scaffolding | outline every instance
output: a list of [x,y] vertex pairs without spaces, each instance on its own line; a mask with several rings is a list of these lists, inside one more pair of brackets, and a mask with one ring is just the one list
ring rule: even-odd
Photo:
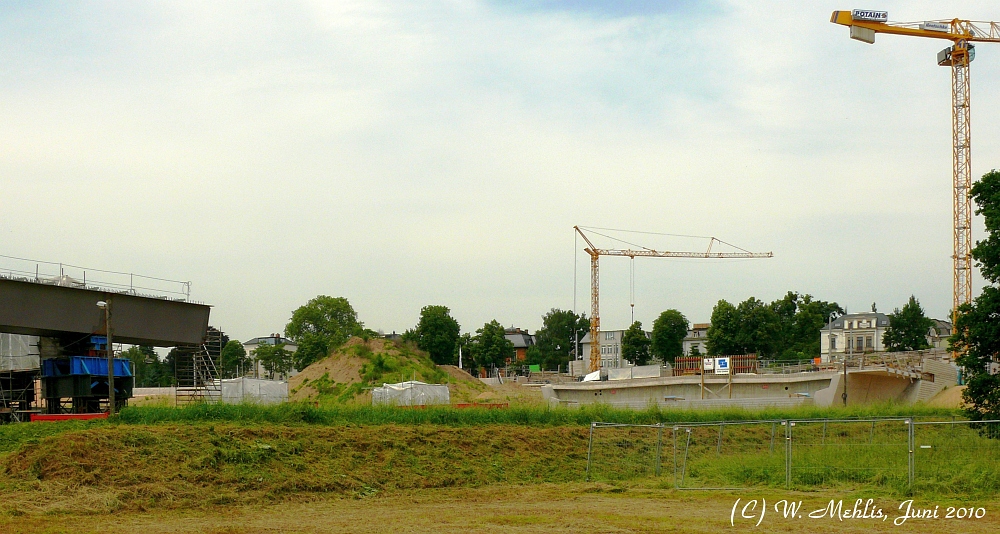
[[223,344],[222,332],[209,326],[204,343],[199,346],[177,346],[175,374],[176,390],[175,401],[176,405],[182,405],[199,402],[218,403],[222,398],[222,387],[216,361],[220,356]]
[[37,338],[0,332],[0,420],[22,421],[30,411],[36,397],[36,383],[39,377],[39,360]]

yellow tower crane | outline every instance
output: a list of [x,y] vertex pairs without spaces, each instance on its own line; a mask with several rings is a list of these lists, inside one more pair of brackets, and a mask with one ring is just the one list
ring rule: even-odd
[[726,259],[747,258],[773,258],[773,252],[759,253],[754,253],[739,249],[742,252],[712,252],[713,245],[717,242],[732,246],[713,237],[709,238],[708,250],[704,252],[682,252],[660,251],[639,246],[641,250],[623,249],[598,249],[578,225],[573,227],[588,245],[584,250],[591,256],[591,286],[590,353],[589,372],[600,370],[600,350],[598,336],[600,329],[599,290],[599,256],[620,256],[632,258],[639,257],[680,258]]
[[876,33],[882,33],[939,39],[952,41],[952,45],[938,53],[937,60],[940,66],[951,67],[952,81],[952,105],[954,233],[953,274],[953,326],[956,320],[959,306],[972,301],[971,228],[972,213],[969,192],[971,185],[970,94],[969,64],[975,58],[974,42],[1000,42],[1000,25],[996,22],[982,22],[957,19],[914,22],[889,22],[887,11],[852,10],[854,11],[833,11],[831,22],[850,27],[850,38],[874,45]]

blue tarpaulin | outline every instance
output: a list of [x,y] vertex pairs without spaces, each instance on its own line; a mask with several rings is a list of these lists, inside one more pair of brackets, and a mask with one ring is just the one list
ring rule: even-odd
[[[107,359],[99,357],[73,356],[69,358],[42,359],[42,375],[47,377],[73,375],[88,375],[107,376],[108,372]],[[132,377],[131,361],[127,359],[117,358],[114,361],[114,376],[119,377]]]

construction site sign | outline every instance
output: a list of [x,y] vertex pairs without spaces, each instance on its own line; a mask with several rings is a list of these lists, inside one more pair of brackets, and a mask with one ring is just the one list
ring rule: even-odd
[[722,357],[720,358],[714,358],[714,370],[715,374],[730,374],[730,359],[727,357]]

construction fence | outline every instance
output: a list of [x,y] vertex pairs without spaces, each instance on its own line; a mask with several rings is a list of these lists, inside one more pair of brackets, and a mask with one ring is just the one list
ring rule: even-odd
[[1000,491],[1000,420],[980,421],[946,421],[891,417],[864,419],[782,420],[640,425],[595,422],[591,424],[586,467],[586,480],[624,480],[643,477],[670,477],[677,489],[740,489],[764,486],[790,488],[851,486],[864,483],[910,491],[934,487],[956,489],[953,485],[978,480],[968,491]]

